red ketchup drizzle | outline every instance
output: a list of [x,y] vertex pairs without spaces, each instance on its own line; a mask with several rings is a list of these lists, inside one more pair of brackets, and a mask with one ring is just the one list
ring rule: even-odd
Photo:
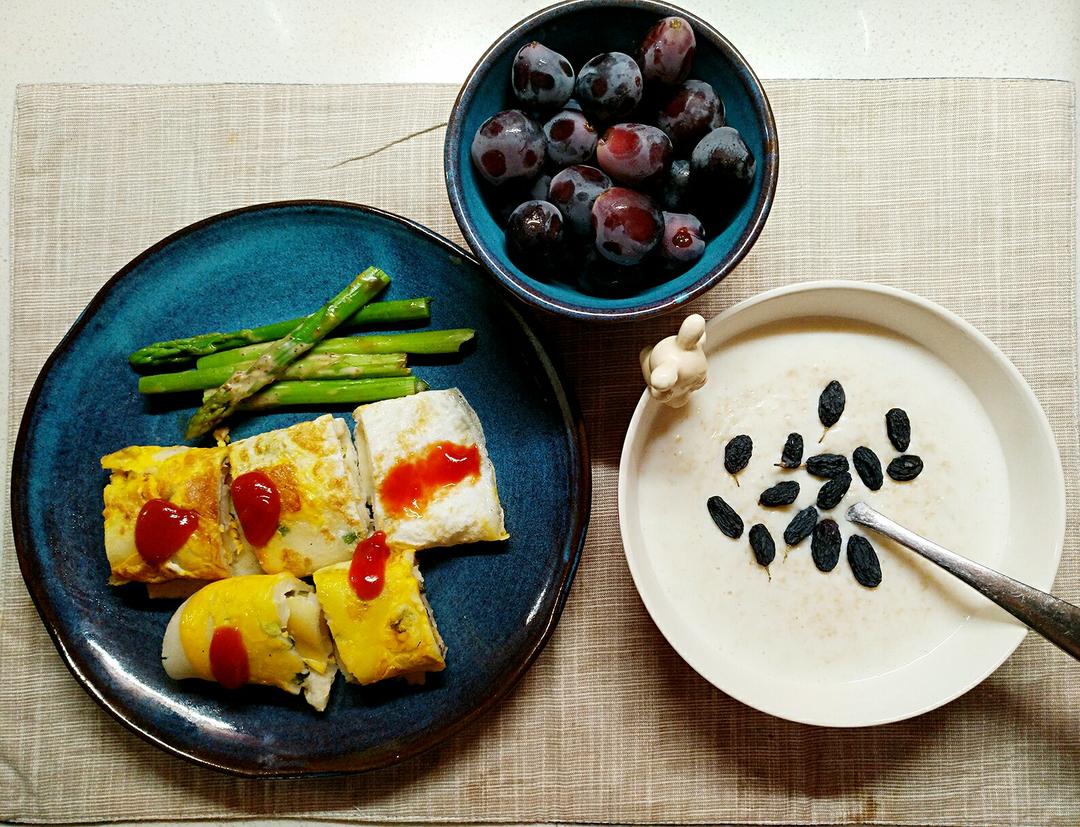
[[164,499],[151,499],[144,504],[140,511],[135,524],[135,545],[140,556],[148,563],[157,565],[165,561],[182,547],[198,526],[198,513],[194,510],[182,508]]
[[356,595],[362,600],[373,600],[381,593],[384,585],[386,564],[390,551],[386,543],[385,532],[378,531],[358,543],[349,570],[349,581]]
[[398,515],[408,512],[419,514],[441,487],[458,483],[470,476],[480,476],[480,456],[478,446],[472,445],[467,447],[452,443],[434,443],[424,454],[399,462],[390,469],[380,486],[379,494],[384,505],[391,514]]
[[230,491],[245,538],[252,546],[261,547],[267,544],[278,528],[281,508],[280,494],[268,475],[261,471],[252,471],[241,475],[232,481]]
[[247,683],[250,675],[248,657],[241,633],[237,628],[225,626],[215,628],[210,644],[209,657],[211,672],[215,680],[227,689],[235,689]]

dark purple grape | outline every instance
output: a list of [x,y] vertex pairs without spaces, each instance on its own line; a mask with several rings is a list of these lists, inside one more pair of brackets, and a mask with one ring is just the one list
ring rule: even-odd
[[543,128],[547,141],[546,150],[548,159],[559,165],[580,164],[590,160],[596,149],[598,138],[596,131],[582,112],[569,110],[563,110],[548,121]]
[[561,251],[563,238],[563,219],[558,209],[549,202],[541,200],[530,200],[518,206],[511,215],[507,227],[507,240],[515,257],[522,265],[542,270],[550,266]]
[[673,263],[683,265],[689,264],[700,258],[706,249],[705,234],[701,223],[694,215],[668,212],[663,212],[664,226],[663,236],[659,248],[662,258]]
[[595,200],[592,207],[592,220],[596,247],[600,254],[610,261],[624,265],[638,264],[658,243],[663,232],[663,217],[649,196],[636,191],[619,187],[613,187],[601,193]]
[[624,123],[615,125],[607,129],[597,145],[597,160],[601,168],[616,181],[631,185],[639,185],[654,181],[661,175],[671,155],[671,143],[667,135],[655,126],[635,123]]
[[554,176],[551,181],[548,198],[563,214],[568,230],[580,236],[593,236],[591,213],[593,203],[600,194],[611,186],[611,181],[602,171],[594,167],[585,165],[575,165],[566,168]]
[[586,250],[578,251],[575,258],[578,286],[587,294],[611,298],[632,295],[641,289],[645,274],[643,269],[645,265],[627,266],[616,264],[603,257],[590,242]]
[[561,55],[538,42],[534,41],[522,47],[515,57],[512,67],[512,86],[517,99],[528,106],[562,107],[573,93],[575,82],[574,72],[570,63]]
[[690,161],[682,159],[672,161],[667,171],[661,198],[663,206],[669,210],[676,211],[684,207],[688,195],[690,184]]
[[576,86],[576,96],[586,114],[596,122],[605,122],[628,115],[640,102],[643,85],[641,71],[632,57],[622,52],[610,52],[595,56],[580,68]]
[[544,174],[538,177],[529,190],[529,196],[531,199],[544,201],[549,200],[549,192],[552,176]]
[[646,80],[663,84],[676,84],[685,80],[689,75],[695,51],[696,41],[693,31],[688,21],[679,17],[666,17],[657,22],[649,31],[642,42],[639,53],[642,71]]
[[530,180],[538,174],[545,157],[545,139],[538,125],[519,110],[505,110],[492,116],[481,125],[473,139],[471,147],[471,157],[480,174],[490,183],[498,186],[508,182]]
[[751,183],[755,170],[755,158],[736,129],[725,126],[713,130],[698,143],[691,154],[691,166],[695,189],[707,193],[723,193],[734,188],[741,190]]
[[725,125],[725,110],[722,102],[709,83],[697,80],[686,80],[675,92],[657,116],[657,124],[670,138],[676,151],[688,152],[711,130]]

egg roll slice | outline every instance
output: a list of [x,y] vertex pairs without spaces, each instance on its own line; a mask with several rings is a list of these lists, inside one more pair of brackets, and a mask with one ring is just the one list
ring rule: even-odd
[[[264,573],[252,550],[240,541],[239,528],[233,513],[227,484],[222,486],[219,507],[219,514],[223,515],[222,528],[222,537],[229,568],[229,576],[238,576]],[[212,581],[208,580],[182,579],[175,579],[162,582],[144,584],[149,599],[186,599]]]
[[[104,544],[110,567],[110,584],[119,585],[131,582],[160,583],[176,580],[206,581],[229,577],[234,554],[227,542],[228,512],[220,507],[225,494],[225,448],[131,446],[101,458],[101,466],[110,472],[110,479],[104,491]],[[142,510],[151,500],[161,500],[198,516],[195,528],[178,549],[163,561],[151,562],[142,555],[136,545],[136,525]]]
[[260,471],[272,482],[280,501],[280,515],[276,531],[261,545],[251,542],[240,521],[239,541],[243,552],[253,554],[265,573],[287,572],[301,578],[328,564],[349,559],[358,540],[370,533],[372,526],[368,505],[369,493],[361,478],[355,449],[345,420],[326,415],[319,418],[231,443],[227,448],[233,481],[247,473]]
[[386,562],[383,587],[378,596],[368,600],[359,598],[349,579],[350,563],[339,563],[317,570],[313,576],[317,596],[331,631],[339,667],[348,681],[364,685],[401,676],[412,682],[422,682],[425,674],[445,669],[446,647],[437,629],[432,612],[424,594],[423,579],[415,562],[415,552],[411,548],[391,546]]
[[162,645],[162,662],[167,675],[176,680],[195,678],[218,682],[231,688],[244,684],[271,685],[294,695],[303,692],[307,702],[317,710],[324,711],[337,668],[331,639],[317,598],[311,587],[286,572],[272,575],[243,575],[210,583],[182,603],[168,623]]
[[356,447],[364,473],[371,481],[373,515],[376,529],[384,532],[391,543],[421,549],[508,538],[494,470],[479,417],[457,388],[371,403],[354,410]]

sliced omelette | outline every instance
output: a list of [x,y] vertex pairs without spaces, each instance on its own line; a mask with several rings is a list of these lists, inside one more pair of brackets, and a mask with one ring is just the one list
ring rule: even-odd
[[[423,590],[423,580],[415,563],[415,551],[410,548],[382,544],[384,535],[378,533],[369,540],[377,540],[376,555],[381,547],[381,559],[377,559],[377,571],[357,569],[356,562],[337,563],[314,572],[316,592],[332,634],[338,664],[348,680],[360,684],[371,684],[388,678],[403,677],[412,682],[421,682],[425,673],[444,670],[446,648],[438,632]],[[362,542],[356,555],[364,553]]]
[[332,643],[317,599],[311,587],[286,572],[278,574],[238,576],[208,584],[185,601],[171,617],[162,643],[162,660],[166,673],[174,679],[197,678],[217,682],[230,689],[249,684],[273,686],[295,695],[303,691],[306,701],[317,710],[324,711],[337,668],[333,655]]
[[104,492],[104,545],[111,569],[110,584],[119,585],[134,581],[155,585],[175,580],[202,581],[229,577],[238,555],[228,522],[224,465],[226,457],[225,448],[208,448],[132,446],[102,457],[101,466],[111,474]]
[[[231,469],[233,506],[240,526],[241,543],[253,553],[266,573],[287,572],[301,578],[328,564],[350,559],[357,541],[371,533],[371,519],[367,508],[368,494],[360,475],[355,449],[344,421],[327,414],[316,419],[234,442],[227,447]],[[255,506],[267,505],[258,496],[275,500],[261,512],[256,508],[242,508],[238,487],[253,479],[256,485]],[[263,525],[256,525],[254,520],[262,515]]]
[[488,454],[484,434],[478,417],[458,389],[422,393],[360,406],[353,414],[356,421],[355,437],[363,475],[371,480],[373,514],[376,528],[385,533],[390,544],[417,549],[507,539],[503,511],[499,500],[494,469]]

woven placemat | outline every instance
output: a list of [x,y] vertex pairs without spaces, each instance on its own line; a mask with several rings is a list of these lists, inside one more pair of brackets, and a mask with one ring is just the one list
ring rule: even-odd
[[[635,353],[675,323],[669,319],[601,330],[547,321],[586,416],[594,460],[594,503],[588,546],[561,624],[543,655],[508,700],[469,730],[422,757],[366,776],[269,782],[234,779],[176,760],[129,733],[97,707],[63,668],[20,581],[8,526],[0,569],[0,816],[18,820],[71,821],[275,816],[373,821],[820,822],[1076,824],[1080,814],[1080,667],[1032,635],[989,680],[954,703],[912,721],[866,730],[825,730],[772,719],[728,698],[691,672],[660,636],[637,599],[622,555],[614,494],[621,437],[641,389]],[[916,80],[908,81],[777,81],[767,84],[781,136],[781,182],[769,225],[743,265],[694,307],[707,316],[763,289],[799,280],[832,277],[870,280],[913,290],[960,313],[1002,347],[1035,389],[1058,437],[1069,490],[1069,537],[1055,588],[1061,596],[1080,602],[1080,561],[1076,417],[1074,102],[1071,84],[1021,80]],[[442,129],[456,90],[447,86],[260,86],[112,87],[26,86],[18,90],[13,192],[12,439],[32,381],[50,350],[101,283],[140,251],[181,226],[226,209],[278,199],[317,197],[366,202],[416,219],[460,242],[442,181]]]

